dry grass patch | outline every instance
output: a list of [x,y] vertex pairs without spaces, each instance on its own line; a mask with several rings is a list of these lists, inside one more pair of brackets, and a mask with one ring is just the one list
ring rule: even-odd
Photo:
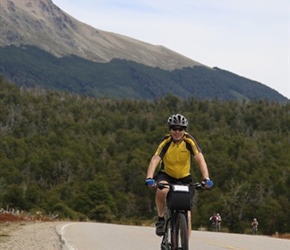
[[277,233],[273,235],[272,236],[272,237],[277,238],[286,239],[290,240],[290,233],[282,234]]
[[27,217],[25,216],[14,215],[10,213],[2,213],[4,214],[0,214],[0,243],[8,240],[11,233],[18,229],[21,225],[24,225],[27,220]]
[[11,233],[18,229],[20,225],[20,223],[18,222],[8,222],[4,223],[0,223],[0,243],[2,243],[8,240]]

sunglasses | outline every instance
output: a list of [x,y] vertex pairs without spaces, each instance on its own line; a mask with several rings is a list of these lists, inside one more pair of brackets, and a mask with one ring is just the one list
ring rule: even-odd
[[179,130],[177,131],[182,131],[186,128],[180,127],[171,127],[171,130],[175,131]]

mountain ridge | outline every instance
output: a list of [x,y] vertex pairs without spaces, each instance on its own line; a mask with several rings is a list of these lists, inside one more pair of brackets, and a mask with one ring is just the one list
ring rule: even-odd
[[107,96],[120,98],[155,99],[170,94],[183,98],[193,97],[201,99],[210,99],[217,98],[221,99],[242,100],[266,99],[281,102],[290,102],[287,98],[263,84],[215,67],[211,68],[168,49],[163,46],[150,44],[125,36],[97,29],[79,21],[63,11],[50,0],[0,0],[0,21],[1,25],[0,34],[0,73],[6,79],[15,83],[19,86],[33,87],[39,85],[47,89],[52,89],[96,97]]
[[[101,30],[81,22],[63,11],[50,0],[23,0],[20,3],[15,0],[1,0],[1,21],[3,28],[0,32],[0,46],[13,45],[18,46],[22,43],[37,46],[59,57],[70,54],[74,55],[97,62],[108,62],[115,58],[130,60],[153,67],[158,67],[169,70],[185,67],[191,67],[202,64],[194,61],[169,49],[159,45],[153,45],[125,36],[114,33]],[[4,29],[9,26],[9,22],[12,22],[12,29]],[[51,36],[39,36],[40,33],[47,33]]]

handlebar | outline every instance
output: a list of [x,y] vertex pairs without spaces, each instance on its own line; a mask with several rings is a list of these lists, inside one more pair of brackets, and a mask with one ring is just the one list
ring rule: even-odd
[[180,186],[185,186],[183,187],[189,186],[193,186],[195,190],[201,190],[208,189],[203,185],[201,185],[203,184],[199,182],[186,184],[176,183],[175,184],[171,183],[162,183],[158,182],[160,183],[156,183],[156,187],[161,190],[165,188],[172,188],[172,187],[177,185]]
[[156,181],[152,178],[147,178],[145,182],[145,185],[149,186],[151,188],[157,188],[162,189],[166,187],[166,186],[170,188],[175,185],[184,186],[190,186],[195,188],[193,189],[199,190],[208,189],[212,188],[214,184],[212,180],[208,179],[206,179],[201,182],[191,183],[187,184],[183,184],[180,182],[174,183],[156,183]]

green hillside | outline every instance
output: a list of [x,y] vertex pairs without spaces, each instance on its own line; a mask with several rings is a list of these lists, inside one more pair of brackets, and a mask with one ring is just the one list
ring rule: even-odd
[[30,46],[14,47],[16,46],[9,46],[5,47],[1,47],[0,68],[0,72],[4,77],[20,86],[34,87],[39,86],[47,89],[65,91],[71,93],[95,97],[110,97],[122,99],[126,98],[154,100],[173,94],[178,97],[183,98],[211,99],[230,100],[266,100],[284,103],[289,101],[287,98],[267,86],[218,68],[210,68],[202,66],[196,66],[192,68],[186,68],[170,71],[150,67],[130,61],[115,59],[108,63],[98,63],[83,59],[76,56],[70,56],[58,58],[38,48]]
[[[60,217],[81,220],[88,218],[92,220],[121,223],[140,223],[153,220],[156,213],[154,209],[154,192],[150,191],[144,184],[147,166],[158,142],[167,132],[166,121],[169,115],[179,112],[185,115],[190,123],[188,131],[195,136],[205,155],[215,187],[209,192],[197,193],[195,197],[196,206],[193,213],[193,229],[208,225],[208,218],[214,212],[219,212],[223,218],[223,228],[233,232],[247,232],[254,217],[259,218],[261,234],[269,234],[290,232],[290,172],[290,133],[290,105],[260,100],[247,102],[189,99],[183,100],[171,95],[153,101],[88,97],[58,92],[46,91],[41,88],[20,88],[1,79],[0,84],[0,207],[11,207],[28,211],[40,210],[47,214],[58,213]],[[201,179],[197,167],[193,165],[193,173],[197,182]]]

